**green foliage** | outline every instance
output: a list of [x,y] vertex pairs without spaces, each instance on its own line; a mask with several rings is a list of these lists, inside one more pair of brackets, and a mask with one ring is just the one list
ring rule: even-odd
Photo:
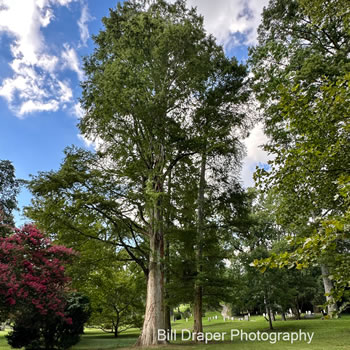
[[32,203],[32,207],[26,209],[26,213],[57,240],[83,253],[86,249],[86,254],[94,250],[97,245],[111,259],[118,259],[118,255],[122,253],[121,259],[125,259],[124,252],[126,251],[133,260],[137,262],[146,274],[148,273],[147,261],[148,251],[146,247],[147,241],[144,237],[144,229],[138,222],[137,218],[130,218],[130,211],[137,210],[138,206],[143,210],[139,195],[122,183],[116,180],[117,171],[112,168],[106,169],[105,159],[96,154],[80,149],[71,148],[66,150],[66,157],[60,170],[56,172],[42,173],[35,177],[29,186],[35,197]]
[[[350,213],[348,209],[345,215],[334,216],[328,219],[322,221],[322,228],[315,232],[309,237],[289,237],[287,243],[291,250],[281,253],[275,252],[269,257],[265,259],[256,260],[252,263],[256,266],[263,272],[268,268],[281,268],[286,267],[290,269],[295,268],[299,270],[315,266],[322,262],[326,261],[332,272],[330,278],[333,282],[333,289],[331,294],[334,300],[342,304],[340,312],[346,308],[349,304],[350,271],[349,242],[349,235]],[[349,209],[349,177],[340,178],[339,191],[343,196],[345,202]]]
[[19,192],[20,186],[20,182],[15,176],[15,171],[14,167],[10,161],[6,160],[0,160],[0,235],[5,236],[11,233],[14,226],[13,211],[17,209],[17,196]]
[[282,143],[277,144],[278,136],[274,142],[265,147],[276,156],[271,165],[271,171],[260,170],[256,173],[261,182],[272,184],[276,193],[281,199],[280,222],[288,224],[306,224],[310,216],[316,219],[325,218],[334,214],[344,212],[347,207],[342,196],[338,192],[338,180],[347,173],[347,165],[350,161],[349,156],[349,120],[348,116],[350,108],[349,81],[350,76],[346,75],[333,84],[324,78],[318,97],[311,103],[307,95],[307,89],[297,86],[291,90],[286,88],[281,89],[281,97],[278,106],[291,142],[288,149]]
[[348,5],[349,5],[347,0],[339,0],[327,1],[311,0],[309,1],[305,0],[298,0],[302,7],[312,20],[312,22],[320,28],[327,28],[330,24],[335,18],[345,27],[342,28],[350,34],[350,14],[348,9]]

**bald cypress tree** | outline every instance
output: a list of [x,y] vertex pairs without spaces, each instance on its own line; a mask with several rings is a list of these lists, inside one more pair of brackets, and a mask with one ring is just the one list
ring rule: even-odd
[[145,234],[149,242],[149,267],[146,308],[143,330],[139,340],[139,346],[159,344],[157,330],[165,328],[164,311],[164,278],[162,266],[164,259],[164,235],[165,223],[164,212],[166,189],[166,180],[174,166],[183,159],[197,153],[202,146],[202,139],[193,133],[194,115],[203,101],[203,95],[207,93],[209,80],[222,68],[215,65],[224,59],[222,48],[216,45],[214,39],[206,34],[203,28],[203,19],[192,9],[187,9],[184,1],[178,1],[173,4],[168,4],[164,1],[129,1],[118,5],[117,10],[111,10],[109,17],[102,19],[106,28],[95,37],[96,48],[94,53],[85,59],[85,71],[88,79],[83,83],[83,92],[82,103],[86,113],[79,125],[84,136],[97,136],[105,142],[104,151],[115,165],[119,179],[123,179],[134,190],[136,186],[142,195],[143,204],[140,216],[144,218],[146,225]]

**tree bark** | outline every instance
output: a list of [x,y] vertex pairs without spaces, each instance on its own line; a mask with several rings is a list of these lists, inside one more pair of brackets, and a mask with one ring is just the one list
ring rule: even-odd
[[198,333],[202,333],[203,331],[202,318],[202,287],[198,285],[199,286],[195,286],[194,305],[193,310],[194,320],[193,331],[195,335],[195,341],[198,341]]
[[[202,155],[200,173],[200,178],[198,196],[198,216],[197,237],[196,258],[197,276],[201,275],[203,267],[202,266],[202,245],[204,226],[204,195],[206,183],[205,179],[206,163],[207,162],[206,151]],[[202,315],[203,317],[203,307],[202,303],[203,299],[203,288],[200,280],[199,282],[198,277],[195,283],[194,294],[194,304],[193,308],[194,322],[193,331],[195,335],[195,340],[198,341],[198,333],[203,333]]]
[[301,318],[299,310],[300,308],[299,302],[298,298],[296,298],[294,303],[294,307],[292,307],[293,311],[293,312],[295,315],[297,320],[300,320]]
[[271,310],[270,306],[267,306],[267,310],[269,322],[269,326],[270,330],[273,330],[272,317]]
[[283,321],[286,321],[285,312],[282,312],[281,315]]
[[117,338],[119,334],[119,330],[120,316],[119,310],[115,307],[115,310],[117,314],[117,318],[115,323],[114,326],[114,337]]
[[154,208],[154,218],[150,234],[150,247],[149,270],[147,285],[147,289],[146,308],[142,332],[136,344],[138,346],[148,346],[165,344],[168,342],[158,340],[158,330],[162,329],[162,330],[166,329],[165,325],[164,294],[164,277],[162,269],[162,260],[164,257],[164,249],[162,217],[160,205],[159,200]]
[[[323,264],[321,264],[321,269],[323,282],[324,286],[325,294],[329,294],[332,291],[333,287],[332,281],[329,278],[329,271],[327,265]],[[329,317],[333,317],[333,313],[337,312],[339,310],[338,309],[337,305],[332,296],[328,295],[326,295],[326,299],[329,303],[327,307],[327,309]]]
[[272,330],[273,330],[272,319],[270,303],[268,298],[265,293],[264,300],[264,301],[266,313],[268,315],[269,329]]

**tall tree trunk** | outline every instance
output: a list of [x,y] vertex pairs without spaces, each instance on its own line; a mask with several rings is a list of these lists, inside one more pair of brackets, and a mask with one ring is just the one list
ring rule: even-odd
[[162,260],[164,257],[164,243],[161,207],[158,200],[154,210],[153,221],[150,234],[150,247],[149,270],[147,285],[147,290],[146,307],[142,332],[136,345],[141,346],[149,346],[163,344],[167,342],[158,340],[158,330],[165,330],[164,303],[164,277],[162,269]]
[[281,315],[283,321],[286,321],[285,312],[282,312]]
[[[200,179],[198,195],[198,218],[196,250],[196,262],[197,276],[200,276],[203,268],[202,263],[202,245],[204,226],[204,195],[206,183],[205,179],[206,165],[207,160],[206,151],[202,155],[200,173]],[[198,333],[202,333],[203,331],[202,319],[203,313],[203,308],[202,304],[203,296],[203,288],[200,281],[197,279],[195,283],[194,294],[194,308],[193,306],[194,324],[193,331],[196,335],[194,340],[198,341],[197,337]]]
[[[323,264],[321,264],[321,269],[323,282],[324,286],[325,294],[329,294],[331,291],[333,287],[332,281],[329,278],[329,271],[327,265]],[[333,317],[333,313],[338,311],[338,309],[337,305],[332,296],[328,295],[326,295],[326,299],[329,304],[327,308],[328,314],[331,317]]]

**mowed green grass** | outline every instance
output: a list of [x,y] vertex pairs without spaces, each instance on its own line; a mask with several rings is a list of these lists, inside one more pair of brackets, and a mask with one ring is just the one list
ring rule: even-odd
[[[260,342],[242,341],[236,337],[231,341],[230,333],[232,329],[241,329],[245,332],[268,332],[268,324],[263,317],[252,317],[250,321],[226,321],[225,323],[219,313],[207,313],[205,318],[203,318],[204,332],[226,332],[227,335],[223,341],[213,341],[207,344],[196,344],[191,341],[185,341],[181,342],[181,329],[192,329],[193,319],[189,319],[188,323],[183,320],[177,321],[173,324],[173,329],[177,330],[177,340],[166,347],[156,347],[177,350],[204,349],[213,350],[227,350],[231,349],[240,350],[263,350],[267,349],[286,350],[342,350],[346,349],[350,350],[350,315],[344,315],[341,319],[329,320],[314,319],[292,320],[285,321],[277,320],[274,324],[275,332],[298,332],[300,328],[304,332],[314,332],[314,336],[310,345],[303,341],[291,343],[282,341],[272,344],[268,341],[264,342]],[[73,347],[72,350],[82,350],[127,349],[131,349],[136,341],[139,333],[138,329],[130,330],[126,333],[121,334],[119,338],[114,338],[113,335],[104,333],[100,330],[87,328],[79,344]],[[4,337],[5,332],[0,332],[0,350],[10,350]],[[218,320],[208,321],[208,317],[212,317],[218,315]]]

